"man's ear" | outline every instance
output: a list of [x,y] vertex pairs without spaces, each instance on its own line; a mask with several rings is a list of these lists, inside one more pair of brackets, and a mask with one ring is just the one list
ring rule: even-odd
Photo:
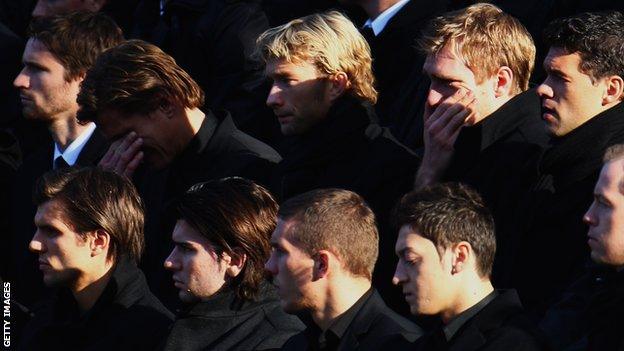
[[321,250],[312,257],[314,261],[313,274],[313,280],[318,280],[327,277],[330,271],[330,265],[334,263],[335,257],[332,253],[326,250]]
[[472,255],[474,254],[471,246],[467,241],[462,241],[452,246],[452,262],[451,274],[457,274],[469,268],[470,260]]
[[603,98],[602,104],[603,106],[611,104],[617,102],[621,100],[624,89],[624,80],[619,75],[614,75],[609,77],[605,78],[606,89]]
[[232,278],[236,277],[241,273],[244,268],[247,258],[247,256],[241,248],[237,247],[238,248],[234,248],[232,254],[230,255],[224,252],[221,259],[225,259],[227,266],[226,271],[226,275]]
[[343,95],[350,87],[351,83],[346,73],[344,72],[338,72],[327,78],[330,84],[329,89],[329,96],[331,101],[334,101]]
[[90,241],[91,257],[94,257],[102,254],[107,255],[110,248],[110,235],[103,229],[98,229],[88,234],[92,236],[92,240]]
[[511,96],[513,91],[514,81],[515,78],[513,72],[510,68],[506,66],[501,66],[498,70],[496,74],[495,87],[494,86],[495,92],[495,97],[502,97]]

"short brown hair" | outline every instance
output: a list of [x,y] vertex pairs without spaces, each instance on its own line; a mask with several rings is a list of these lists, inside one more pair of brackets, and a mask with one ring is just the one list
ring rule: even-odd
[[423,32],[422,38],[418,41],[420,48],[426,55],[435,55],[447,45],[459,58],[463,59],[466,65],[474,73],[478,83],[494,75],[500,67],[507,66],[512,70],[514,77],[514,93],[517,94],[528,89],[530,76],[534,66],[536,48],[531,36],[525,27],[515,18],[505,13],[493,4],[479,3],[460,10],[449,12],[432,20]]
[[122,31],[111,18],[101,13],[85,12],[74,12],[69,14],[34,18],[31,23],[28,32],[29,37],[42,43],[62,64],[66,71],[65,80],[69,81],[76,78],[85,73],[94,63],[99,55],[104,51],[119,44],[124,40]]
[[103,53],[88,72],[86,77],[82,83],[78,98],[79,109],[78,118],[81,122],[97,119],[97,115],[107,109],[112,109],[131,114],[136,113],[144,114],[157,110],[164,102],[175,103],[182,107],[194,109],[204,105],[204,93],[190,75],[177,65],[174,59],[156,46],[140,40],[130,40]]
[[193,185],[182,197],[176,207],[177,217],[183,219],[203,236],[210,241],[219,257],[225,252],[230,255],[234,254],[236,248],[241,249],[247,255],[247,260],[242,272],[230,285],[240,299],[250,300],[256,297],[261,283],[265,278],[264,263],[268,260],[270,253],[270,247],[269,240],[276,224],[278,206],[272,195],[263,187],[249,180],[238,177],[231,177]]
[[323,74],[332,75],[342,71],[347,75],[351,85],[349,93],[358,99],[373,104],[377,102],[377,92],[374,87],[374,77],[372,71],[372,60],[369,45],[351,21],[339,12],[335,11],[314,14],[293,20],[283,25],[265,31],[257,40],[257,49],[256,56],[260,57],[265,63],[272,59],[283,59],[290,63],[307,62],[314,64],[318,71]]
[[138,263],[144,247],[144,211],[142,202],[135,188],[127,178],[120,176],[115,173],[97,168],[80,168],[71,167],[46,173],[39,179],[33,193],[34,204],[38,206],[46,202],[54,200],[62,205],[62,212],[67,225],[75,231],[80,234],[102,229],[110,235],[110,248],[108,252],[108,258],[118,258],[124,254]]
[[407,194],[400,200],[395,209],[394,218],[397,228],[408,225],[421,236],[433,242],[440,255],[453,244],[465,241],[470,244],[475,253],[478,271],[481,276],[490,277],[496,249],[496,240],[494,232],[494,220],[479,194],[465,185],[457,183],[446,183],[430,186]]
[[294,197],[284,202],[280,207],[278,217],[287,221],[293,221],[293,227],[284,235],[310,256],[321,250],[328,250],[340,257],[345,269],[355,276],[361,276],[371,279],[373,270],[378,256],[378,232],[374,214],[362,197],[351,191],[340,189],[318,189]]

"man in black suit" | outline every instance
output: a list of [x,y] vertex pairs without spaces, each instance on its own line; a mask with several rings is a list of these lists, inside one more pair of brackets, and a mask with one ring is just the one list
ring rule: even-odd
[[603,155],[610,146],[624,142],[624,73],[624,58],[621,53],[624,40],[618,31],[624,24],[624,15],[619,11],[601,13],[586,13],[554,21],[545,30],[545,40],[551,47],[543,64],[547,77],[537,90],[542,106],[542,118],[551,137],[551,147],[537,158],[531,175],[532,183],[526,192],[515,222],[518,241],[511,284],[516,287],[526,307],[541,315],[551,303],[559,299],[562,292],[582,274],[589,259],[586,235],[588,228],[582,220],[583,214],[592,202],[594,186],[599,176]]
[[122,33],[113,20],[101,14],[87,13],[76,13],[69,15],[35,19],[31,24],[28,42],[23,57],[24,68],[15,79],[14,86],[19,89],[24,118],[39,121],[47,127],[53,142],[41,139],[39,149],[26,158],[17,173],[12,195],[13,245],[12,276],[15,294],[29,306],[40,297],[42,292],[41,277],[28,273],[36,270],[36,261],[27,251],[27,244],[34,229],[32,221],[35,211],[29,195],[37,178],[50,169],[76,165],[85,166],[97,164],[108,146],[94,123],[80,124],[76,117],[78,106],[76,99],[80,85],[88,68],[94,63],[99,53],[123,41]]
[[275,165],[281,159],[278,153],[267,145],[238,130],[228,112],[203,110],[204,93],[195,81],[175,63],[174,59],[152,44],[138,40],[130,40],[102,54],[84,80],[78,98],[80,106],[79,118],[83,121],[95,121],[107,139],[114,141],[99,165],[131,177],[139,165],[145,165],[133,178],[145,202],[148,213],[146,224],[146,254],[142,263],[151,287],[166,304],[174,304],[177,299],[162,264],[172,247],[167,233],[171,233],[175,222],[166,207],[170,201],[183,194],[191,186],[199,182],[231,176],[240,176],[266,184]]
[[385,344],[392,343],[396,345],[394,349],[402,349],[421,335],[421,329],[388,308],[371,284],[371,277],[378,253],[378,233],[373,213],[360,196],[350,191],[338,189],[319,189],[302,194],[288,200],[279,207],[277,227],[271,236],[272,253],[265,267],[272,276],[277,287],[282,307],[286,312],[302,315],[308,326],[306,330],[288,340],[282,349],[289,350],[382,350]]
[[624,336],[618,326],[620,317],[624,311],[624,241],[624,222],[622,221],[624,209],[624,144],[616,144],[607,149],[604,159],[604,163],[597,183],[594,189],[594,200],[582,219],[590,227],[587,234],[591,258],[595,264],[590,266],[582,277],[566,290],[564,297],[547,312],[539,325],[548,336],[554,350],[572,349],[603,350],[621,350],[624,346]]
[[149,290],[144,275],[136,266],[144,247],[143,227],[144,219],[142,202],[135,188],[129,180],[114,173],[96,168],[78,169],[73,167],[45,173],[33,193],[33,199],[38,207],[34,219],[37,229],[29,245],[31,251],[38,255],[38,265],[43,274],[43,281],[47,286],[58,288],[52,298],[38,311],[21,336],[19,350],[69,349],[74,350],[153,350],[159,340],[153,336],[165,334],[174,317]]
[[442,325],[421,341],[417,350],[500,350],[511,348],[518,350],[543,350],[536,328],[523,314],[523,309],[515,290],[494,290],[490,278],[496,247],[493,219],[479,195],[467,187],[456,182],[435,185],[405,195],[398,204],[395,217],[396,223],[400,229],[395,252],[400,259],[392,282],[401,286],[412,313],[416,315],[433,315],[441,317]]
[[[304,17],[267,31],[258,39],[258,49],[266,64],[265,73],[274,82],[266,101],[277,117],[286,141],[284,159],[279,165],[273,180],[275,194],[282,200],[318,188],[336,187],[352,190],[363,196],[378,218],[382,233],[386,230],[390,210],[398,198],[410,189],[418,158],[394,138],[389,131],[379,125],[373,107],[377,97],[371,66],[371,58],[367,43],[352,22],[338,12],[327,12]],[[382,234],[380,245],[381,256],[373,280],[384,295],[395,290],[385,278],[391,273],[395,263],[392,253],[394,238]]]
[[165,342],[164,350],[263,350],[280,348],[289,337],[304,329],[297,317],[286,314],[280,307],[275,288],[267,281],[263,266],[270,253],[269,238],[276,225],[277,203],[266,189],[249,180],[237,177],[231,177],[198,184],[185,193],[176,206],[178,220],[172,236],[175,247],[165,262],[165,268],[173,273],[173,281],[185,306],[184,310],[179,314]]
[[[391,114],[392,108],[396,108],[397,97],[409,86],[418,86],[422,80],[427,81],[427,76],[421,73],[425,57],[415,49],[416,40],[430,19],[447,10],[447,1],[399,0],[341,0],[342,3],[357,5],[366,12],[368,18],[360,28],[370,46],[373,60],[373,72],[376,79],[376,87],[379,92],[378,100],[375,109],[383,126],[395,127],[403,122],[400,116]],[[423,100],[413,94],[408,101],[400,101],[412,105],[412,101],[421,100],[421,109]],[[411,76],[407,74],[413,70],[418,70],[419,76]],[[420,95],[427,94],[422,89]]]

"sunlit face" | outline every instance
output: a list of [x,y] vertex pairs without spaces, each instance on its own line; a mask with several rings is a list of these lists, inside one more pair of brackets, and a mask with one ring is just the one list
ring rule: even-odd
[[36,5],[32,13],[32,17],[39,17],[55,15],[76,11],[97,11],[101,8],[104,1],[98,0],[38,0]]
[[191,140],[185,135],[189,134],[179,130],[186,127],[179,121],[180,117],[169,117],[163,111],[159,110],[154,111],[147,114],[130,114],[115,110],[108,109],[98,114],[96,123],[100,130],[107,139],[112,142],[124,137],[129,133],[133,131],[143,140],[141,150],[144,154],[144,162],[150,167],[156,169],[162,169],[168,166],[176,156],[180,154]]
[[227,277],[227,265],[226,260],[219,257],[210,241],[182,219],[177,221],[172,237],[175,246],[164,264],[165,268],[173,273],[174,286],[179,289],[179,298],[186,303],[190,303],[210,298],[225,285]]
[[408,225],[405,225],[400,229],[395,249],[399,259],[393,279],[393,284],[401,286],[407,303],[409,304],[411,313],[417,315],[439,315],[450,308],[453,300],[453,286],[451,282],[452,258],[448,249],[441,258],[433,242],[421,236]]
[[325,118],[332,103],[328,93],[329,84],[325,78],[321,75],[313,64],[306,62],[294,64],[281,59],[272,59],[267,63],[265,73],[273,82],[266,103],[274,112],[277,117],[284,135],[297,135],[304,134]]
[[313,298],[314,296],[312,287],[314,260],[289,240],[285,234],[291,230],[293,222],[278,219],[277,226],[271,237],[271,241],[272,251],[269,260],[265,263],[265,268],[273,277],[273,281],[277,288],[282,308],[289,313],[296,313],[303,310],[310,310],[313,306]]
[[615,160],[604,165],[594,191],[594,200],[583,219],[589,225],[588,242],[591,249],[591,257],[595,262],[620,267],[624,266],[624,172],[624,160]]
[[39,268],[42,272],[45,285],[51,287],[73,287],[90,272],[91,250],[85,238],[68,226],[61,203],[55,200],[51,200],[39,205],[34,220],[37,229],[29,245],[29,250],[39,255]]
[[[486,117],[495,111],[502,103],[502,101],[498,101],[495,93],[496,81],[495,77],[483,80],[483,82],[478,83],[474,73],[447,45],[435,55],[428,55],[423,68],[423,72],[430,78],[431,82],[426,102],[428,108],[433,112],[438,105],[447,98],[454,94],[458,89],[463,88],[474,93],[476,100],[477,119],[481,119]],[[475,123],[479,120],[467,121],[469,123]]]
[[27,43],[23,56],[24,67],[14,81],[14,86],[19,89],[23,115],[29,119],[39,119],[47,121],[52,121],[62,118],[74,118],[78,110],[78,105],[76,101],[81,79],[65,80],[66,70],[60,61],[54,57],[44,44],[37,40],[30,38]]
[[554,136],[560,137],[567,134],[601,112],[607,109],[603,103],[603,99],[607,88],[606,79],[600,79],[593,82],[590,76],[580,71],[581,56],[577,53],[567,53],[563,49],[554,47],[550,49],[544,63],[544,68],[547,74],[545,81],[536,89],[541,100],[542,106],[542,117],[545,122],[550,133]]

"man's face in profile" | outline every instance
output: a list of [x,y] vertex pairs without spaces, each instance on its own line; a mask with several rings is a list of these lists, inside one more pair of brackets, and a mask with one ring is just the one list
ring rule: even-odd
[[[473,93],[476,99],[476,116],[481,119],[486,117],[496,110],[496,101],[494,87],[493,78],[485,79],[480,83],[474,73],[457,54],[447,44],[435,55],[428,55],[423,68],[423,72],[430,78],[431,82],[426,102],[427,107],[433,112],[442,102],[451,96],[460,89],[464,89]],[[465,123],[469,125],[478,123],[478,120],[469,120]]]
[[42,272],[45,285],[51,287],[73,287],[89,270],[89,263],[91,255],[89,244],[85,236],[78,233],[72,229],[63,212],[63,204],[56,200],[49,200],[38,207],[34,220],[37,230],[29,245],[29,249],[39,255],[39,268]]
[[325,76],[320,73],[312,63],[304,62],[291,63],[283,59],[273,59],[267,62],[265,73],[273,82],[272,86],[266,101],[267,106],[273,109],[281,127],[282,135],[299,135],[304,134],[326,117],[332,103],[328,91],[330,85]]
[[583,217],[584,222],[589,226],[588,241],[591,251],[591,257],[595,262],[612,266],[620,267],[624,266],[624,193],[624,162],[621,158],[604,164],[594,191],[594,200],[590,207]]
[[266,271],[270,273],[273,277],[273,282],[277,289],[281,304],[283,310],[288,313],[295,313],[309,309],[313,305],[312,298],[314,295],[312,291],[314,260],[306,253],[295,245],[285,234],[292,229],[293,222],[278,219],[277,226],[271,237],[270,241],[272,248],[271,255],[265,266]]
[[47,48],[41,41],[30,38],[27,43],[23,56],[24,67],[15,79],[13,85],[19,89],[23,115],[29,119],[37,119],[51,122],[58,119],[74,117],[79,109],[76,101],[81,79],[77,78],[66,81],[67,71],[63,65]]
[[185,303],[191,303],[207,299],[214,295],[225,285],[227,277],[227,264],[230,257],[225,252],[219,256],[210,240],[202,235],[186,221],[182,219],[177,222],[172,235],[172,239],[175,245],[173,250],[165,261],[165,268],[173,273],[172,277],[175,287],[179,289],[179,298]]

